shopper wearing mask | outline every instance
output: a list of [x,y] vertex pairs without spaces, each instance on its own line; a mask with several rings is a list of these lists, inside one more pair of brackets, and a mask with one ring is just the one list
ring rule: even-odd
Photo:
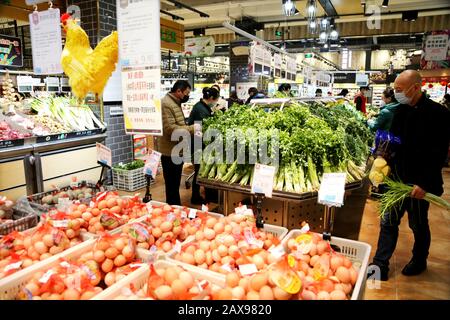
[[382,103],[381,110],[377,118],[369,120],[368,123],[369,128],[374,132],[378,130],[389,131],[397,108],[399,104],[395,98],[394,94],[394,90],[392,88],[388,88],[382,92]]
[[[203,88],[203,98],[196,104],[195,104],[187,121],[189,125],[194,125],[195,122],[202,122],[203,119],[211,117],[213,115],[213,111],[217,104],[220,98],[219,93],[214,86],[212,88]],[[200,169],[200,164],[194,164],[195,169],[192,186],[192,191],[191,204],[202,204],[206,203],[200,194],[200,187],[197,183],[197,179],[198,173]],[[209,190],[205,189],[207,200],[216,200],[209,198],[214,198],[213,192]],[[197,145],[202,147],[201,137],[194,136],[193,140],[200,139],[200,141]],[[195,150],[193,146],[192,151],[197,152],[200,150]]]
[[365,115],[367,113],[366,108],[367,99],[366,96],[368,91],[368,87],[360,87],[360,89],[358,93],[355,97],[354,102],[356,105],[356,109],[361,112]]
[[260,93],[259,92],[257,88],[253,87],[250,87],[248,91],[249,97],[246,101],[245,103],[246,105],[250,104],[251,100],[254,99],[260,99],[265,98],[264,94]]
[[230,108],[233,104],[237,104],[241,105],[245,102],[243,100],[239,99],[239,98],[236,91],[232,91],[228,100],[228,108]]
[[283,98],[292,97],[291,90],[291,85],[287,83],[284,83],[279,86],[278,90],[274,95],[274,97],[279,98]]
[[316,89],[315,93],[315,97],[322,97],[322,91],[319,87],[319,89]]
[[217,110],[221,110],[224,111],[228,109],[228,104],[226,100],[220,95],[221,89],[219,85],[217,84],[216,84],[211,87],[212,88],[216,89],[219,93],[219,99],[216,105],[214,110],[213,111]]
[[173,205],[181,205],[179,190],[182,175],[183,163],[177,164],[172,160],[184,156],[181,154],[174,155],[174,159],[172,159],[172,149],[180,142],[171,140],[171,136],[174,131],[178,129],[182,129],[187,130],[190,134],[194,134],[194,126],[187,126],[185,120],[181,105],[189,100],[189,96],[191,89],[190,84],[184,80],[178,80],[174,85],[171,90],[161,101],[161,105],[163,125],[163,136],[157,138],[159,152],[162,154],[161,161],[165,183],[166,199],[166,203]]
[[406,198],[401,206],[397,210],[382,217],[377,251],[372,262],[381,269],[381,280],[388,280],[389,261],[395,249],[398,237],[400,220],[407,210],[409,225],[413,232],[415,238],[412,260],[402,269],[402,274],[406,276],[418,275],[426,269],[431,237],[428,221],[428,213],[429,203],[423,199],[426,192],[440,196],[443,192],[442,168],[446,159],[450,136],[450,112],[444,107],[426,97],[421,90],[421,76],[416,70],[406,70],[395,81],[395,97],[400,104],[397,108],[391,127],[391,133],[401,139],[401,143],[391,161],[392,176],[407,184],[415,185],[410,198]]

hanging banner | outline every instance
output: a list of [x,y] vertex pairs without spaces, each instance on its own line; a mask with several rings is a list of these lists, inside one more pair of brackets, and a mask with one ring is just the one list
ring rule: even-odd
[[446,30],[436,31],[424,34],[423,52],[421,60],[421,70],[428,69],[444,69],[450,67],[450,29]]
[[30,29],[32,47],[33,69],[35,74],[45,75],[46,74],[59,74],[63,73],[61,65],[62,44],[60,18],[60,10],[52,8],[48,10],[39,12],[35,11],[29,15]]
[[189,38],[185,39],[185,48],[184,55],[191,57],[201,57],[212,56],[215,51],[215,41],[213,37],[209,36],[203,37]]
[[160,94],[160,69],[149,67],[137,67],[135,68],[123,69],[122,74],[122,98],[125,126],[125,130],[127,134],[162,135],[162,120]]
[[[117,0],[117,9],[119,40],[119,47],[121,68],[122,100],[126,134],[162,135],[163,131],[160,94],[161,78],[160,65],[161,61],[160,44],[160,20],[159,16],[160,2],[152,0],[130,1]],[[118,99],[117,96],[111,99]]]
[[12,37],[4,35],[0,35],[0,66],[19,67],[23,67],[23,58],[21,42],[20,38]]

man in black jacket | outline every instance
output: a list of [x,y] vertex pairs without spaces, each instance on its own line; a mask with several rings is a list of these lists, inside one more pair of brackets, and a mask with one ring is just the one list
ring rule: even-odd
[[440,196],[443,192],[443,186],[442,171],[448,150],[450,135],[450,112],[442,106],[426,97],[421,90],[421,76],[416,70],[406,70],[395,80],[395,97],[400,103],[392,123],[391,132],[401,139],[401,144],[392,160],[393,177],[414,186],[411,196],[396,210],[387,214],[382,219],[377,251],[372,263],[381,269],[381,280],[388,280],[389,261],[395,249],[398,237],[400,221],[405,212],[408,212],[409,225],[413,232],[415,240],[412,260],[402,269],[402,274],[406,276],[418,275],[426,269],[431,237],[428,221],[428,215],[429,203],[423,199],[426,192]]

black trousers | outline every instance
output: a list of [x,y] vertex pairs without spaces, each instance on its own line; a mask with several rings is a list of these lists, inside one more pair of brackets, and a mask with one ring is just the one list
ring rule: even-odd
[[429,252],[431,237],[428,220],[428,213],[429,205],[428,201],[409,198],[408,197],[397,211],[388,213],[381,219],[380,230],[377,249],[373,262],[382,268],[388,270],[389,265],[389,261],[396,247],[399,231],[399,226],[401,219],[406,212],[408,212],[408,218],[409,226],[413,232],[415,241],[412,252],[414,260],[420,263],[426,262]]
[[162,155],[161,158],[161,162],[163,170],[163,174],[165,182],[166,202],[171,205],[181,205],[180,195],[179,191],[181,180],[183,165],[183,163],[179,164],[175,164],[170,156],[166,156]]

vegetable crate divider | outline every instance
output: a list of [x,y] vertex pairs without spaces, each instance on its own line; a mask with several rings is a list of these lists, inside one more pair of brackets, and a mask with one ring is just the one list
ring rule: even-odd
[[113,175],[113,183],[116,188],[120,190],[128,191],[132,192],[146,187],[146,180],[145,175],[143,172],[143,168],[140,168],[132,170],[125,170],[114,168],[112,169]]
[[[131,284],[138,290],[142,288],[147,283],[150,270],[149,265],[144,265],[135,271],[119,281],[107,289],[95,296],[92,300],[112,300],[121,295],[122,289],[129,286]],[[203,269],[199,268],[191,268],[187,269],[175,261],[159,260],[154,263],[155,269],[165,268],[164,269],[174,266],[181,266],[197,280],[207,280],[212,285],[216,285],[222,288],[226,286],[226,279],[224,275],[209,273],[205,273]]]
[[[165,255],[166,260],[177,264],[190,271],[192,270],[195,271],[199,269],[202,270],[202,273],[214,275],[222,275],[219,273],[215,272],[208,269],[203,269],[197,266],[188,264],[189,263],[182,262],[174,259],[177,253],[174,248]],[[283,227],[266,224],[264,224],[264,231],[273,235],[282,241],[288,233],[288,229]],[[182,246],[196,241],[195,237],[191,236],[186,239],[182,244]]]
[[[371,249],[369,244],[361,242],[332,236],[330,243],[340,248],[340,253],[352,261],[355,267],[359,265],[358,277],[351,296],[351,300],[363,300],[365,291],[366,283],[367,271]],[[294,239],[303,233],[299,230],[295,229],[290,231],[280,244],[284,248],[285,252],[289,252],[288,245],[289,239]]]
[[[62,259],[73,261],[80,257],[83,254],[93,249],[96,243],[96,239],[90,239],[49,258],[35,264],[0,280],[0,300],[15,300],[20,291],[21,291],[37,271],[46,271],[60,263]],[[149,252],[140,248],[137,248],[136,257],[142,259],[148,259]]]

